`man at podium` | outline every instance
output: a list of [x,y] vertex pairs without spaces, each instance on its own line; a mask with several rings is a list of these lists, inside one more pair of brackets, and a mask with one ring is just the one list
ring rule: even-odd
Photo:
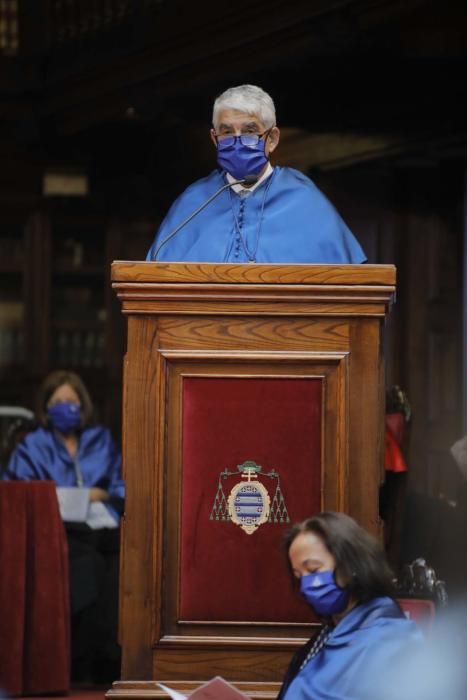
[[161,225],[146,259],[161,261],[256,263],[308,263],[329,264],[362,263],[367,260],[358,242],[333,206],[308,177],[293,168],[273,166],[269,158],[279,144],[280,132],[277,126],[274,103],[270,96],[257,86],[243,85],[227,89],[215,100],[213,112],[213,127],[210,134],[217,153],[218,168],[186,189],[173,204]]

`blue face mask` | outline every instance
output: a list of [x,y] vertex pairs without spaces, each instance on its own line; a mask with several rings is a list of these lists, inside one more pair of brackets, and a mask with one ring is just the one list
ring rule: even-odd
[[81,419],[81,415],[80,406],[71,402],[57,402],[48,408],[47,412],[49,420],[55,429],[64,434],[69,434],[80,427]]
[[[258,175],[264,168],[269,161],[265,154],[265,139],[260,139],[256,145],[245,145],[241,140],[241,136],[236,136],[231,138],[219,139],[217,146],[217,162],[220,168],[228,172],[237,179],[242,179],[248,175]],[[248,141],[248,135],[245,135],[245,141]]]
[[308,603],[313,609],[317,615],[325,617],[331,616],[343,612],[349,601],[349,596],[348,592],[336,583],[333,571],[324,571],[307,574],[301,577],[300,582],[300,591]]

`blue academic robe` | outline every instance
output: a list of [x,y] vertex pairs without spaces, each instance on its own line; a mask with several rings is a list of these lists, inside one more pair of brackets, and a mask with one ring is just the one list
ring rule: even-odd
[[[16,447],[11,456],[5,476],[6,479],[31,480],[53,480],[57,486],[77,486],[76,472],[73,460],[64,444],[54,431],[40,427],[27,435]],[[101,426],[95,426],[84,429],[79,436],[78,451],[76,457],[82,475],[84,487],[99,487],[108,491],[111,499],[123,499],[125,494],[124,483],[121,478],[121,457],[112,438],[109,430]],[[119,516],[111,504],[105,503],[108,509],[118,520]]]
[[[275,167],[271,175],[246,197],[239,196],[230,189],[225,190],[197,215],[160,249],[157,255],[157,261],[213,262],[302,263],[336,264],[365,262],[366,258],[358,242],[333,206],[308,177],[291,168]],[[153,260],[158,245],[186,218],[226,182],[225,174],[217,170],[187,188],[173,204],[158,231],[146,259]]]
[[398,605],[392,599],[383,597],[356,606],[340,621],[326,641],[322,649],[298,673],[281,696],[285,700],[379,700],[396,680],[398,668],[405,662],[411,653],[418,653],[423,644],[423,636],[419,628],[404,616]]

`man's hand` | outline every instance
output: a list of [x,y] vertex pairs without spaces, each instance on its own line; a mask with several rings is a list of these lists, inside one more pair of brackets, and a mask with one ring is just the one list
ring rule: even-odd
[[90,487],[89,499],[91,502],[96,501],[108,501],[110,498],[109,493],[105,490],[98,487]]

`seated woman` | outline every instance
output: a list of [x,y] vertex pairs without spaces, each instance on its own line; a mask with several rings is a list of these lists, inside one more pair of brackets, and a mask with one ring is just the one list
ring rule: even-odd
[[384,698],[391,675],[410,650],[417,650],[423,643],[422,634],[415,624],[406,618],[398,605],[392,598],[392,579],[383,552],[376,541],[351,518],[343,513],[324,512],[292,527],[285,540],[291,569],[300,584],[300,590],[306,601],[324,624],[319,634],[313,638],[293,657],[277,700],[372,700]]
[[[121,457],[107,428],[93,423],[94,410],[88,391],[79,376],[69,371],[54,371],[46,378],[40,390],[37,413],[39,426],[19,443],[11,456],[5,478],[24,480],[42,479],[53,480],[58,487],[81,487],[87,489],[90,504],[89,513],[95,515],[84,522],[65,522],[68,542],[72,625],[72,680],[89,681],[102,681],[115,680],[119,675],[120,651],[117,641],[119,548],[119,524],[124,502],[124,484],[121,478]],[[98,503],[97,513],[92,507]]]

